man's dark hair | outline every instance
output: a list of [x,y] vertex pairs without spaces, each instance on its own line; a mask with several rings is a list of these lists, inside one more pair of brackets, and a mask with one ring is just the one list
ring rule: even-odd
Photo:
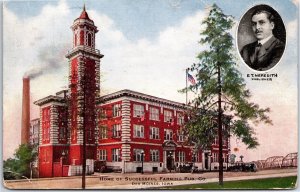
[[274,23],[274,17],[272,13],[264,9],[258,9],[256,10],[252,13],[251,18],[255,15],[259,14],[264,13],[266,14],[269,21]]

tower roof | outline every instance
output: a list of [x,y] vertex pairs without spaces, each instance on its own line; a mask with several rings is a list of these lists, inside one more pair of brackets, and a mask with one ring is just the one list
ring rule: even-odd
[[84,4],[82,13],[81,14],[78,19],[86,19],[91,20],[89,17],[87,12],[86,11],[85,4]]

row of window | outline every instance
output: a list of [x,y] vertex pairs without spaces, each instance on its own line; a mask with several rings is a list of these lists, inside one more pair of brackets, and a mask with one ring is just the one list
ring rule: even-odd
[[[136,138],[145,138],[144,130],[144,126],[142,125],[133,125],[133,137]],[[159,128],[155,127],[150,127],[150,139],[160,139]],[[164,140],[173,140],[173,130],[171,129],[164,129]],[[179,130],[177,133],[178,137],[178,141],[183,142],[184,140],[184,136]]]
[[[214,140],[213,144],[218,145],[219,141],[218,142],[218,138],[217,136]],[[223,138],[222,143],[224,145],[226,145],[227,141],[226,143],[227,139],[225,138]]]
[[[139,162],[144,160],[146,154],[144,154],[144,150],[142,149],[133,149],[133,161],[135,161]],[[149,154],[147,155],[150,155],[150,161],[153,162],[159,162],[160,160],[160,155],[159,150],[151,149]],[[121,161],[121,153],[120,155],[121,150],[117,148],[116,149],[112,149],[112,160],[113,162],[117,162]],[[98,159],[101,161],[107,161],[107,150],[99,150],[98,153]],[[184,151],[180,151],[177,153],[178,161],[179,162],[185,162],[186,160],[186,154]],[[194,162],[199,162],[199,154],[197,153],[192,156]]]
[[[120,138],[121,136],[121,125],[119,124],[114,124],[112,127],[112,137],[115,138]],[[101,126],[100,129],[100,133],[99,135],[100,139],[107,139],[108,137],[108,127],[106,126]]]
[[[134,129],[133,136],[135,138],[145,138],[144,126],[140,125],[134,125]],[[117,124],[112,126],[112,137],[115,138],[120,138],[121,136],[121,124]],[[160,139],[159,128],[155,127],[150,127],[150,139]],[[63,140],[67,138],[67,128],[63,127],[59,129],[58,140]],[[173,140],[173,130],[169,129],[165,129],[164,132],[164,140]],[[44,128],[43,131],[43,140],[49,140],[50,138],[50,128]],[[103,139],[108,138],[108,132],[105,126],[104,129],[101,130],[100,135],[100,139]],[[183,143],[184,139],[184,135],[178,133],[178,141]],[[92,139],[92,132],[89,128],[87,131],[87,139]]]
[[[133,161],[143,161],[144,159],[145,153],[144,155],[143,149],[134,149],[133,152]],[[159,150],[150,150],[150,161],[155,162],[159,162]]]
[[[64,141],[69,137],[69,133],[67,132],[67,128],[65,127],[61,127],[60,129],[59,127],[58,134],[58,140],[60,140]],[[43,130],[43,134],[42,138],[44,142],[50,141],[50,128],[48,127],[44,127]],[[86,130],[86,135],[88,140],[92,140],[93,138],[93,134],[91,133],[93,133],[91,128],[90,128]],[[75,134],[76,130],[74,128],[73,132],[73,136],[75,136]]]
[[[218,153],[212,153],[212,157],[211,161],[214,162],[218,162],[219,160],[218,161],[219,155]],[[222,156],[223,160],[224,163],[225,161],[225,163],[229,160],[226,158],[226,154],[223,154],[223,158]]]
[[[74,46],[81,45],[79,44],[83,45],[83,44],[87,46],[94,47],[94,34],[92,32],[88,31],[87,31],[84,36],[84,31],[75,31],[74,34]],[[86,41],[85,42],[85,43],[82,42]]]
[[[143,125],[133,125],[133,137],[136,138],[145,138],[145,130]],[[112,126],[112,136],[113,138],[117,138],[121,137],[121,126],[120,124],[116,124]],[[150,139],[160,139],[160,137],[159,128],[155,127],[150,127]],[[171,129],[164,129],[164,140],[173,140],[173,130]],[[102,126],[101,128],[100,126],[100,139],[104,139],[108,138],[108,129],[106,126]],[[177,136],[178,134],[178,140],[179,142],[183,142],[184,140],[184,135],[182,134],[178,131]]]
[[[138,117],[143,118],[145,114],[145,112],[144,105],[134,104],[133,107],[133,117]],[[159,121],[159,109],[154,107],[149,107],[149,118],[150,120]],[[112,108],[112,117],[117,117],[121,116],[121,104],[114,104]],[[164,110],[164,122],[174,122],[173,117],[173,112],[168,110]],[[184,117],[183,115],[179,113],[177,117],[177,124],[182,125],[184,122]],[[103,110],[102,108],[100,118],[107,118],[106,110]]]

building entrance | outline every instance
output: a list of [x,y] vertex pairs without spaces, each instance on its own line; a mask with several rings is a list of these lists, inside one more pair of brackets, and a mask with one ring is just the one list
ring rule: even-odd
[[175,169],[174,161],[173,152],[171,151],[167,151],[167,169],[170,171]]
[[208,160],[209,156],[208,157],[209,154],[208,153],[204,153],[205,155],[204,163],[204,167],[207,171],[209,168],[209,158]]
[[163,157],[164,166],[164,170],[169,171],[175,170],[175,152],[176,144],[172,141],[166,141],[163,145],[164,156]]

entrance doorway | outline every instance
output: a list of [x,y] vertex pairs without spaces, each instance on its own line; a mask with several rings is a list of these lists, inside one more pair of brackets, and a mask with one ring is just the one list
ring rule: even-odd
[[163,170],[166,171],[170,171],[175,169],[175,155],[176,143],[173,142],[175,141],[165,141],[163,144]]
[[207,171],[209,168],[209,154],[207,153],[203,154],[205,155],[204,163],[204,167]]
[[171,151],[167,151],[167,169],[170,171],[175,169],[174,162],[173,152]]

